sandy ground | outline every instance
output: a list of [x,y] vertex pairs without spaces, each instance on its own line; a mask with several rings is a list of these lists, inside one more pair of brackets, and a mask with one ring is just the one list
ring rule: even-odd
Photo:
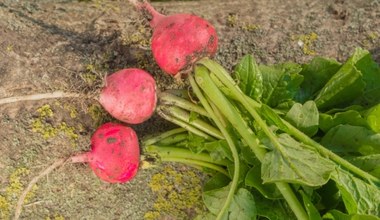
[[[146,24],[126,1],[95,0],[91,1],[57,0],[1,0],[0,5],[0,98],[61,90],[81,93],[88,96],[96,95],[105,75],[125,67],[139,67],[150,71],[158,81],[160,90],[178,87],[172,78],[164,75],[156,66],[149,50],[150,30]],[[376,61],[380,64],[380,2],[376,0],[321,0],[251,0],[213,1],[206,0],[178,2],[174,1],[152,3],[162,12],[168,14],[179,12],[194,13],[207,19],[217,28],[220,44],[216,59],[230,70],[242,56],[250,53],[254,55],[259,63],[275,63],[287,61],[303,63],[317,56],[326,56],[343,62],[357,46],[370,50]],[[99,107],[96,101],[88,97],[73,99],[45,100],[0,105],[0,218],[10,219],[14,210],[15,202],[27,182],[55,160],[88,149],[91,135],[100,123],[111,120]],[[149,186],[153,174],[163,171],[161,167],[140,171],[133,181],[123,185],[102,183],[85,164],[67,164],[41,180],[23,209],[22,219],[143,219],[144,214],[152,209],[157,196]],[[134,126],[140,137],[165,130],[173,126],[156,116],[142,125]],[[161,219],[181,219],[185,217],[162,215]],[[184,167],[178,166],[178,173],[189,172]],[[193,215],[189,212],[188,219]]]

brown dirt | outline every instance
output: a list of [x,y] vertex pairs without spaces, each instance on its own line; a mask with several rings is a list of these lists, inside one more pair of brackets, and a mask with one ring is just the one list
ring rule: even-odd
[[[2,0],[0,4],[0,98],[60,90],[80,92],[84,94],[96,94],[104,76],[121,68],[136,67],[147,69],[157,79],[161,90],[177,87],[172,78],[164,75],[156,66],[149,50],[149,38],[151,33],[141,18],[126,1],[95,0],[91,1],[61,0],[38,0],[24,1]],[[252,53],[260,63],[274,63],[288,61],[304,63],[317,55],[326,56],[343,61],[359,46],[371,51],[376,61],[380,64],[380,2],[376,0],[314,0],[226,0],[216,1],[154,2],[154,6],[168,14],[179,12],[195,13],[207,19],[216,26],[219,35],[220,45],[216,59],[231,70],[242,55]],[[16,103],[0,106],[0,196],[7,194],[7,188],[12,182],[9,177],[19,168],[25,167],[31,172],[20,179],[24,184],[54,160],[88,149],[90,136],[99,123],[99,118],[92,118],[90,113],[97,101],[82,98],[74,100],[63,99],[58,102],[50,100]],[[22,214],[22,219],[43,219],[61,216],[67,219],[142,219],[145,212],[151,208],[154,197],[147,184],[151,175],[158,170],[142,170],[134,180],[124,185],[109,185],[98,180],[87,166],[75,164],[66,166],[52,173],[41,182],[33,197],[26,205]],[[170,125],[155,116],[147,122],[135,127],[140,137],[167,129]],[[38,119],[58,129],[58,134],[47,139],[32,129]],[[51,117],[43,118],[37,109],[47,103],[55,114]],[[57,128],[64,122],[78,137],[73,141],[69,133]]]

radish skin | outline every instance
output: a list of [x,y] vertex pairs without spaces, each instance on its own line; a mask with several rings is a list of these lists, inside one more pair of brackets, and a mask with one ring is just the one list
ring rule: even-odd
[[114,117],[119,120],[131,124],[138,124],[143,122],[150,118],[154,112],[157,100],[156,89],[156,84],[154,78],[148,73],[140,69],[134,68],[124,69],[112,74],[106,78],[106,85],[102,90],[99,99],[100,104]]
[[209,22],[202,18],[192,14],[178,14],[166,16],[159,13],[146,1],[138,2],[140,1],[130,0],[133,5],[147,17],[153,30],[153,35],[151,41],[151,47],[154,58],[161,69],[167,73],[173,75],[187,73],[191,71],[195,62],[205,57],[213,57],[217,51],[218,37],[215,29]]

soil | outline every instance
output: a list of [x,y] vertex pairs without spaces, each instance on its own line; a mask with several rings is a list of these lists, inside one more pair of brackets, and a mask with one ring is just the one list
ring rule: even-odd
[[[93,0],[86,1],[68,0],[36,0],[24,1],[2,0],[0,4],[0,98],[62,90],[86,94],[87,98],[47,100],[15,103],[0,106],[0,196],[7,199],[8,209],[1,208],[7,204],[0,202],[0,214],[5,219],[11,218],[16,198],[8,195],[16,195],[27,182],[55,160],[88,149],[90,136],[101,122],[112,120],[99,107],[96,101],[88,97],[97,94],[104,76],[122,68],[133,67],[144,68],[153,74],[162,90],[179,87],[172,78],[163,74],[156,65],[149,50],[150,30],[146,23],[127,1]],[[276,63],[288,61],[304,63],[316,56],[325,56],[344,62],[357,46],[369,50],[376,61],[380,64],[380,2],[376,0],[224,0],[217,1],[206,0],[202,1],[167,1],[153,2],[154,7],[167,14],[182,12],[193,13],[205,18],[215,25],[219,36],[219,48],[216,60],[230,70],[244,54],[253,54],[259,63]],[[38,189],[33,190],[34,195],[25,203],[21,219],[143,219],[144,213],[151,210],[156,196],[149,188],[149,181],[154,173],[160,172],[160,168],[142,169],[134,180],[124,185],[101,183],[86,165],[67,164],[47,176],[38,183]],[[174,127],[156,116],[139,126],[133,126],[141,138]],[[6,215],[4,210],[9,210],[10,214]]]

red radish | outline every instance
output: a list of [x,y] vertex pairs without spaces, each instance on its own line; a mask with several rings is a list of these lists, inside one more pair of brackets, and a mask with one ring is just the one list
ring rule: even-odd
[[[156,85],[154,78],[144,70],[135,68],[128,69],[123,69],[106,77],[106,85],[102,90],[98,100],[105,109],[107,111],[114,117],[119,120],[131,124],[136,124],[141,123],[150,118],[154,112],[157,100]],[[22,101],[36,100],[56,98],[73,97],[80,97],[80,94],[72,93],[67,93],[60,91],[56,91],[57,92],[30,95],[5,98],[0,99],[0,105],[5,104]]]
[[138,9],[144,12],[150,20],[150,24],[154,31],[151,41],[151,47],[153,55],[160,68],[169,74],[176,75],[179,73],[185,73],[192,69],[194,63],[204,57],[213,57],[217,50],[218,38],[214,27],[204,19],[192,14],[178,14],[167,16],[158,13],[147,1],[138,2],[135,0],[130,0]]
[[119,124],[111,123],[106,123],[99,127],[93,135],[91,139],[91,151],[89,152],[72,157],[72,162],[88,162],[95,174],[101,179],[107,182],[114,183],[123,183],[128,181],[136,175],[139,166],[140,150],[137,135],[133,129]]
[[121,70],[111,75],[106,78],[106,85],[102,90],[99,99],[99,101],[106,111],[110,113],[114,117],[119,120],[131,124],[139,124],[150,118],[154,112],[157,100],[156,91],[156,84],[154,78],[148,73],[143,70],[135,68]]
[[62,166],[65,162],[69,163],[88,162],[91,168],[97,176],[105,182],[114,183],[124,183],[132,179],[136,174],[139,168],[140,152],[138,138],[134,130],[129,127],[114,123],[105,123],[96,130],[91,139],[91,151],[77,155],[72,156],[67,159],[62,159],[58,160],[34,178],[32,180],[25,189],[19,198],[15,212],[15,219],[18,219],[21,213],[22,205],[28,192],[32,189],[33,185],[38,182],[39,179],[48,174],[57,167]]

